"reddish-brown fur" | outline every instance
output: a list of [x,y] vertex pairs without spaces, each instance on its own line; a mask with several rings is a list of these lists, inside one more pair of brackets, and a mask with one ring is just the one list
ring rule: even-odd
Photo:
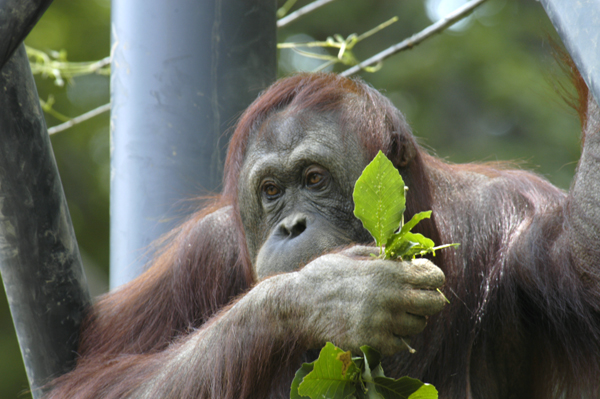
[[[217,313],[255,284],[238,210],[238,180],[248,141],[268,115],[283,108],[319,110],[341,109],[347,122],[363,133],[359,138],[370,158],[381,148],[403,174],[410,188],[408,214],[433,208],[435,218],[420,225],[421,231],[439,243],[460,242],[462,246],[433,258],[447,275],[446,293],[451,302],[441,314],[431,318],[427,329],[412,341],[418,354],[402,353],[386,361],[388,374],[414,376],[437,385],[443,398],[476,397],[509,397],[548,398],[555,392],[565,392],[567,397],[597,396],[600,379],[600,297],[598,265],[579,261],[563,237],[563,215],[570,213],[565,194],[537,176],[528,173],[485,165],[449,165],[420,150],[415,154],[406,154],[406,144],[419,148],[405,123],[388,100],[366,85],[328,74],[300,75],[276,83],[242,115],[230,145],[224,180],[224,191],[209,207],[199,211],[186,223],[172,233],[151,268],[143,276],[101,299],[92,311],[82,335],[79,363],[76,370],[57,380],[49,398],[124,397],[160,369],[165,349],[190,332],[214,321]],[[265,340],[262,331],[244,331],[242,326],[229,333],[232,341],[208,367],[214,367],[214,380],[209,387],[198,386],[192,375],[182,382],[183,397],[254,398],[289,396],[289,382],[305,351],[301,337],[290,335],[284,343]],[[202,228],[202,218],[220,208],[233,206],[234,223],[217,228]],[[255,334],[254,345],[243,349],[235,345],[236,334]],[[480,203],[472,203],[462,193],[485,186]],[[485,215],[486,220],[468,219],[468,214]],[[584,124],[588,109],[578,106]],[[588,98],[585,86],[578,85],[582,97]],[[533,226],[513,241],[523,228]],[[407,166],[406,159],[411,155],[416,156]]]

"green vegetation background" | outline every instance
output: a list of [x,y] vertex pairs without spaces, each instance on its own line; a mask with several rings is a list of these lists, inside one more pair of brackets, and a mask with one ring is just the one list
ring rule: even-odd
[[[387,95],[406,115],[421,143],[439,156],[454,162],[516,160],[520,167],[534,170],[564,189],[568,189],[579,154],[579,129],[576,117],[557,93],[556,87],[566,83],[552,57],[548,37],[556,35],[540,4],[533,0],[490,0],[487,11],[479,14],[464,31],[441,34],[410,50],[386,60],[381,70],[374,74],[363,73],[362,77]],[[106,290],[109,253],[109,118],[106,114],[51,137],[85,266],[95,295]],[[422,0],[400,1],[378,0],[339,0],[279,31],[279,42],[302,32],[320,41],[337,32],[345,37],[352,33],[362,33],[396,15],[400,21],[356,46],[355,53],[362,60],[431,24]],[[56,0],[26,40],[27,45],[43,50],[66,50],[70,61],[98,60],[110,54],[110,0]],[[60,88],[50,80],[36,77],[40,97],[46,100],[51,93],[56,98],[55,110],[72,117],[109,102],[109,77],[93,75],[79,78]],[[0,293],[0,398],[28,397],[26,377],[5,296]],[[47,124],[52,126],[61,122],[48,115]],[[309,3],[301,0],[297,6]]]

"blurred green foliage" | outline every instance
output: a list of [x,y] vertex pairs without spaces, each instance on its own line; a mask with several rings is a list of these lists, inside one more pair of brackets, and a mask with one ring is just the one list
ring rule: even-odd
[[[387,95],[406,115],[421,143],[439,156],[454,162],[513,160],[522,168],[532,169],[564,189],[568,189],[579,154],[579,125],[574,113],[567,107],[555,87],[568,84],[552,57],[548,37],[557,37],[540,4],[533,0],[490,0],[484,8],[472,17],[464,30],[446,32],[430,39],[416,47],[386,60],[380,70],[373,74],[361,73],[362,78]],[[109,253],[109,116],[105,114],[52,136],[52,142],[87,273],[95,295],[106,290]],[[304,40],[324,40],[335,33],[346,37],[353,33],[363,33],[394,16],[400,17],[398,22],[357,44],[353,50],[355,56],[363,60],[419,31],[431,23],[426,12],[426,1],[338,0],[279,30],[279,42],[304,33]],[[106,57],[110,50],[110,0],[55,0],[26,40],[26,44],[42,51],[65,50],[69,61],[93,61]],[[76,78],[59,88],[52,80],[36,76],[40,97],[45,100],[52,94],[55,99],[54,109],[62,114],[74,117],[109,101],[109,76],[90,75]],[[0,294],[0,398],[26,397],[27,382],[5,296]],[[290,56],[292,50],[281,50],[281,75],[288,73],[297,65],[297,56]],[[59,124],[59,120],[47,115],[47,126]],[[308,0],[299,0],[294,8],[308,4]],[[334,71],[345,70],[344,65],[336,65]],[[326,49],[330,55],[337,55],[335,49]],[[428,0],[430,5],[439,0]]]

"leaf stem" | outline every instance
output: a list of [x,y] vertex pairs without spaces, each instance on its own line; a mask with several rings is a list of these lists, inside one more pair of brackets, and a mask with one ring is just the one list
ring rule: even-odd
[[416,352],[416,350],[409,345],[403,338],[400,338],[401,340],[406,346],[411,354],[417,353]]
[[446,244],[438,246],[431,248],[431,251],[435,251],[437,250],[446,248],[451,247],[459,246],[461,244],[459,243],[454,243],[450,244]]
[[449,299],[444,295],[442,291],[438,288],[439,289],[436,289],[438,293],[440,293],[447,303],[450,303]]

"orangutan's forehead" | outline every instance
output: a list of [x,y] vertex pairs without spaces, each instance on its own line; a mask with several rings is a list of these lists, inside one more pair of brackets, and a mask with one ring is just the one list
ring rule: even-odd
[[303,141],[308,139],[312,142],[326,144],[333,137],[340,138],[339,125],[337,122],[337,113],[328,112],[326,113],[320,113],[309,110],[304,110],[300,112],[295,112],[288,109],[272,115],[262,124],[260,128],[251,141],[255,148],[259,148],[271,150],[283,150],[296,148]]

